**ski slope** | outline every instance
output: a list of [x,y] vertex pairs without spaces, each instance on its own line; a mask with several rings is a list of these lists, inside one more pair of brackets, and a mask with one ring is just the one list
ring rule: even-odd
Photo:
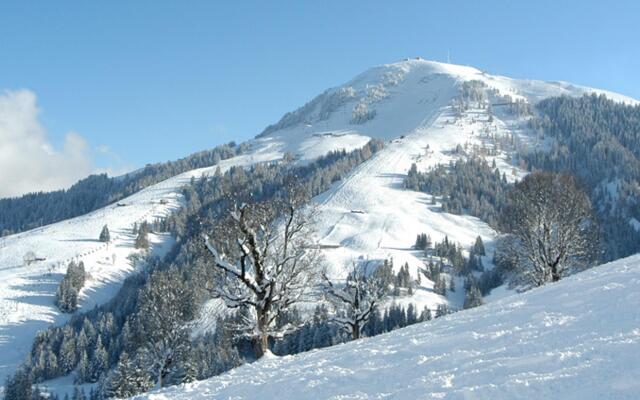
[[[135,194],[114,204],[82,216],[18,234],[0,238],[0,383],[26,358],[37,331],[45,329],[51,324],[60,324],[68,320],[68,315],[61,313],[54,304],[55,293],[70,260],[83,261],[89,277],[80,294],[80,309],[88,310],[111,299],[123,282],[137,267],[130,256],[141,252],[134,248],[133,224],[165,216],[183,204],[181,189],[191,178],[214,173],[217,166],[187,172],[146,188]],[[219,165],[222,172],[234,165],[249,165],[273,160],[277,156],[266,147],[253,152],[222,161]],[[160,256],[168,251],[173,242],[169,235],[150,235],[153,252]],[[104,224],[109,226],[112,241],[108,245],[99,241],[98,237]],[[45,260],[26,265],[23,260],[24,255],[32,250],[37,257]]]
[[[414,278],[425,264],[420,253],[411,249],[417,234],[427,232],[436,242],[446,237],[468,249],[479,234],[487,246],[488,254],[482,262],[490,267],[496,231],[477,218],[443,213],[439,203],[431,204],[431,196],[403,189],[402,182],[413,162],[420,171],[456,160],[460,156],[453,153],[457,145],[490,147],[494,145],[489,137],[511,135],[530,145],[542,145],[526,128],[527,118],[510,115],[495,106],[492,121],[484,109],[470,109],[457,117],[451,105],[458,96],[462,83],[475,80],[483,82],[493,93],[489,99],[492,103],[504,103],[507,96],[533,104],[547,97],[564,95],[580,96],[586,93],[602,93],[617,101],[636,104],[635,100],[616,94],[559,82],[520,80],[491,75],[470,67],[413,59],[372,68],[343,85],[325,92],[298,110],[286,115],[283,120],[257,138],[256,143],[269,143],[282,152],[292,152],[300,161],[309,160],[334,147],[356,148],[370,138],[384,139],[387,143],[385,149],[359,167],[333,188],[315,199],[318,206],[317,242],[331,248],[323,250],[334,278],[342,279],[352,262],[393,258],[396,269],[408,262]],[[411,301],[435,310],[439,303],[448,303],[453,308],[460,308],[464,300],[464,293],[450,293],[446,299],[432,292],[433,282],[424,281]],[[494,162],[511,179],[521,178],[525,172],[508,163],[509,153],[503,152],[487,159]],[[357,104],[364,104],[376,114],[364,123],[355,123],[351,120]]]
[[[430,195],[406,190],[402,187],[403,180],[413,162],[422,171],[440,164],[446,164],[461,157],[453,152],[457,145],[469,147],[494,146],[491,137],[512,135],[530,146],[543,145],[526,128],[527,118],[513,116],[495,106],[491,122],[485,109],[470,108],[460,116],[453,111],[452,102],[458,97],[462,83],[474,80],[482,81],[494,93],[490,99],[492,103],[504,102],[506,96],[533,104],[547,97],[564,95],[579,96],[588,93],[602,93],[617,101],[634,104],[638,101],[617,94],[563,83],[512,79],[488,74],[474,68],[414,59],[371,68],[343,85],[327,90],[299,109],[285,115],[280,122],[268,128],[251,143],[254,148],[269,146],[279,157],[289,152],[302,164],[335,149],[356,150],[372,138],[385,140],[385,148],[353,171],[329,190],[313,199],[317,206],[316,241],[322,246],[331,279],[342,280],[353,263],[377,262],[392,258],[397,269],[407,262],[415,279],[427,261],[421,252],[411,249],[417,234],[428,233],[435,242],[446,237],[468,249],[480,234],[488,251],[482,263],[490,268],[497,232],[476,217],[443,213],[439,202],[432,203]],[[439,304],[447,304],[450,309],[461,309],[464,302],[463,279],[456,279],[457,292],[448,291],[446,298],[433,292],[433,282],[423,278],[411,297],[393,298],[397,304],[415,303],[419,310],[426,306],[434,312]],[[201,334],[215,329],[216,316],[225,310],[219,301],[213,300],[204,305],[200,318],[194,324],[194,333]],[[512,180],[523,178],[526,172],[509,163],[509,153],[503,152],[487,158]],[[363,123],[352,123],[353,109],[364,102],[370,110],[375,110],[375,116]]]
[[637,311],[640,307],[640,254],[591,269],[553,284],[489,304],[371,338],[288,357],[271,357],[235,369],[218,377],[139,396],[134,399],[162,400],[199,399],[403,399],[635,399],[640,395],[640,315]]
[[[328,90],[251,141],[249,153],[221,162],[221,169],[277,160],[290,153],[302,164],[334,150],[360,148],[372,138],[385,139],[386,148],[318,198],[317,242],[335,247],[323,251],[330,265],[332,276],[339,280],[345,273],[345,267],[356,260],[393,258],[397,268],[407,261],[414,276],[425,261],[410,248],[418,233],[429,233],[435,241],[446,236],[464,246],[470,246],[478,234],[482,237],[489,252],[484,264],[489,266],[495,232],[478,218],[442,213],[438,203],[432,204],[430,195],[403,190],[402,181],[411,164],[416,163],[421,170],[457,159],[452,150],[458,145],[492,145],[483,132],[499,135],[513,134],[523,141],[535,140],[522,128],[524,120],[496,111],[493,121],[488,121],[486,110],[470,109],[461,116],[455,116],[451,104],[458,95],[460,86],[464,81],[479,80],[500,95],[534,103],[546,97],[562,95],[579,96],[585,93],[604,93],[616,101],[637,104],[635,100],[616,94],[559,82],[517,80],[485,73],[474,68],[414,59],[372,68],[341,86]],[[125,206],[112,205],[80,217],[0,239],[0,382],[26,357],[36,332],[50,325],[63,323],[69,317],[59,313],[53,302],[55,291],[70,259],[83,260],[90,277],[81,294],[81,310],[108,301],[136,267],[128,257],[135,253],[131,228],[134,223],[166,215],[182,205],[180,189],[191,177],[213,172],[214,168],[187,172],[145,189],[121,201]],[[458,309],[464,300],[462,290],[443,297],[432,292],[432,282],[424,281],[409,301],[435,309],[439,303],[447,303]],[[523,172],[508,163],[508,154],[493,156],[498,167],[514,179],[522,176]],[[209,303],[209,313],[196,326],[196,331],[206,331],[220,309]],[[161,254],[172,244],[168,237],[152,237],[154,252]],[[96,240],[104,224],[109,226],[113,240],[108,246]],[[46,260],[25,267],[23,257],[29,251]],[[357,109],[365,111],[363,120],[355,121],[354,116]]]

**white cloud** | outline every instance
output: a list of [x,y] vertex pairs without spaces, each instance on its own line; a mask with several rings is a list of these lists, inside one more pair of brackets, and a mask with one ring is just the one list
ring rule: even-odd
[[106,144],[102,144],[95,147],[95,150],[97,154],[107,161],[108,167],[98,168],[93,171],[97,174],[104,173],[111,177],[115,177],[120,176],[135,170],[135,166],[127,163]]
[[35,191],[47,191],[67,187],[91,173],[93,168],[87,143],[78,133],[69,132],[61,149],[56,149],[49,141],[45,131],[38,119],[39,112],[36,95],[27,89],[0,93],[0,198],[19,195]]

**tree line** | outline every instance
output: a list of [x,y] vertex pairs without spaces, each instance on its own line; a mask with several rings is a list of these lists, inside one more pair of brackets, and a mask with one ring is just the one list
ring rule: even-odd
[[103,207],[120,200],[137,192],[144,188],[189,170],[217,165],[221,160],[230,158],[247,151],[248,144],[236,145],[234,141],[209,150],[195,153],[179,160],[147,165],[143,168],[120,177],[109,177],[105,174],[92,175],[79,181],[67,189],[48,192],[38,192],[26,194],[20,197],[0,199],[0,236],[4,236],[25,231],[81,215]]
[[[511,186],[507,181],[505,176],[496,168],[495,163],[491,165],[485,160],[478,158],[473,157],[466,159],[460,159],[447,165],[439,165],[429,171],[421,172],[417,170],[417,166],[413,163],[404,180],[404,187],[411,190],[420,191],[436,196],[440,201],[444,212],[460,215],[465,214],[476,216],[492,226],[497,226],[498,220],[505,206],[506,194]],[[436,203],[436,197],[432,197],[432,204]]]
[[521,149],[521,156],[531,171],[540,170],[569,173],[577,178],[584,187],[596,211],[603,248],[600,257],[601,261],[608,261],[630,255],[640,251],[640,232],[631,225],[632,220],[640,221],[640,143],[640,106],[631,106],[615,102],[602,95],[591,94],[579,98],[561,97],[546,99],[535,105],[539,115],[530,120],[530,127],[543,135],[551,138],[549,149]]

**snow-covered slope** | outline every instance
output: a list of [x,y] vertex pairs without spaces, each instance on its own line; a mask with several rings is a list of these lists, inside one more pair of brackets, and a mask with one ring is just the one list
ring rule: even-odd
[[[402,190],[402,180],[411,164],[416,163],[421,170],[457,158],[452,151],[457,145],[490,146],[496,136],[513,134],[523,141],[532,140],[522,128],[523,120],[494,108],[494,119],[489,121],[486,110],[472,108],[459,117],[451,107],[464,81],[478,80],[484,82],[499,102],[507,96],[533,103],[548,96],[573,95],[600,91],[559,82],[525,81],[490,75],[473,68],[414,59],[372,68],[342,86],[328,90],[298,110],[290,113],[251,142],[251,152],[223,162],[222,168],[280,159],[289,151],[302,163],[334,150],[359,148],[372,137],[387,141],[387,147],[316,200],[319,205],[318,242],[334,247],[324,251],[336,278],[344,274],[344,266],[357,259],[381,259],[393,257],[396,267],[408,261],[414,274],[423,263],[418,254],[409,249],[417,233],[427,232],[437,241],[445,235],[465,246],[470,246],[477,235],[482,235],[490,253],[495,231],[476,218],[442,213],[438,204],[431,204],[429,195]],[[108,300],[134,267],[127,257],[134,252],[130,230],[132,223],[164,215],[181,204],[179,189],[190,177],[211,171],[205,169],[188,172],[146,189],[122,201],[124,207],[110,206],[81,217],[0,239],[0,382],[25,357],[36,332],[52,323],[63,323],[67,317],[58,313],[53,303],[53,295],[69,260],[75,258],[84,260],[91,277],[81,295],[83,309]],[[462,290],[446,299],[431,292],[431,282],[426,281],[411,300],[435,308],[436,303],[449,302],[456,308],[462,302]],[[507,163],[507,154],[501,153],[494,157],[497,165],[511,177],[521,176],[522,172]],[[108,248],[95,240],[104,224],[109,224],[114,242]],[[47,260],[23,267],[23,257],[29,250]],[[605,93],[614,100],[632,103],[637,101],[616,94]],[[156,237],[156,250],[161,252],[167,238]]]
[[257,143],[272,143],[282,152],[290,151],[304,159],[312,159],[334,149],[360,147],[368,138],[393,139],[422,127],[458,94],[458,87],[462,82],[475,80],[480,81],[504,96],[511,96],[512,100],[523,99],[533,104],[545,98],[555,96],[579,96],[589,93],[604,94],[613,100],[638,105],[638,100],[607,91],[574,85],[564,82],[549,82],[533,80],[520,80],[491,75],[471,67],[447,64],[419,59],[412,59],[371,68],[345,84],[328,90],[298,109],[285,115],[279,122],[266,128],[257,139]]
[[635,399],[640,395],[640,294],[640,256],[633,256],[580,273],[555,284],[503,299],[497,302],[371,338],[288,357],[273,357],[240,367],[218,377],[137,397],[152,400],[178,399],[501,399]]
[[[213,174],[217,167],[193,170],[151,186],[119,202],[88,214],[19,234],[0,238],[0,383],[23,361],[30,350],[32,341],[37,331],[44,329],[52,323],[61,323],[67,320],[68,316],[59,312],[54,303],[55,292],[70,260],[83,261],[90,277],[80,294],[80,307],[86,310],[110,300],[117,291],[126,277],[136,268],[129,256],[138,252],[133,245],[135,238],[132,232],[132,226],[145,220],[152,222],[155,218],[164,216],[182,205],[181,187],[188,183],[191,177],[199,177],[203,174]],[[250,154],[236,157],[220,162],[222,172],[233,165],[246,165],[272,160],[275,155],[266,148]],[[171,238],[167,236],[151,235],[154,253],[163,254],[171,245]],[[109,226],[112,242],[108,245],[97,240],[104,224]],[[26,266],[23,258],[30,251],[43,260]]]
[[[256,144],[267,143],[282,152],[291,152],[302,161],[311,159],[329,150],[345,147],[349,149],[357,147],[370,138],[385,139],[387,147],[353,172],[329,192],[319,196],[318,241],[331,248],[324,251],[336,278],[345,275],[345,266],[358,259],[378,259],[393,258],[396,268],[408,261],[414,276],[424,263],[419,254],[410,249],[417,234],[425,232],[438,242],[445,236],[467,249],[479,234],[488,245],[489,255],[484,261],[489,265],[495,231],[477,218],[442,213],[439,204],[431,204],[431,196],[402,189],[402,181],[413,162],[421,170],[454,160],[459,156],[453,152],[457,145],[490,148],[495,145],[496,138],[513,136],[519,141],[536,145],[536,138],[526,131],[526,118],[506,112],[503,103],[519,100],[533,104],[547,97],[563,95],[580,96],[586,93],[603,93],[616,100],[636,104],[635,100],[615,94],[558,82],[519,80],[490,75],[474,68],[414,59],[372,68],[344,85],[327,91],[297,110],[284,116],[280,122],[267,128],[256,140]],[[461,85],[469,81],[483,81],[493,108],[492,118],[485,108],[472,108],[459,115],[452,105],[459,96]],[[435,310],[437,303],[449,301],[454,308],[461,306],[462,296],[458,293],[445,299],[431,292],[431,282],[425,282],[424,287],[417,291],[414,300]],[[509,154],[504,151],[488,158],[512,179],[522,177],[524,172],[507,162]]]

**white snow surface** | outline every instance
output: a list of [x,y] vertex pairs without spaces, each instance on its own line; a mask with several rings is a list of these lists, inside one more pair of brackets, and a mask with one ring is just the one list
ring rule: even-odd
[[[310,160],[330,150],[344,148],[348,150],[360,147],[370,138],[384,139],[387,143],[386,148],[316,200],[320,206],[318,230],[318,240],[321,244],[341,247],[325,251],[337,276],[344,275],[343,265],[360,258],[381,259],[393,257],[397,267],[407,261],[414,268],[423,264],[409,250],[417,234],[425,232],[440,241],[445,235],[467,248],[479,234],[490,246],[496,232],[476,218],[442,213],[439,205],[429,205],[430,195],[403,190],[402,181],[412,163],[416,163],[420,171],[457,159],[451,152],[458,144],[491,145],[479,132],[488,130],[493,134],[512,134],[524,141],[532,140],[522,128],[524,121],[494,109],[494,120],[490,123],[485,110],[468,110],[462,118],[456,118],[451,107],[452,100],[458,96],[460,83],[478,79],[501,95],[524,100],[533,104],[547,97],[563,95],[578,96],[587,93],[603,93],[616,101],[637,104],[636,100],[612,93],[558,82],[519,80],[490,75],[471,67],[447,64],[417,59],[413,59],[372,68],[342,86],[329,90],[293,114],[299,118],[256,139],[254,144],[268,143],[281,152],[293,152],[301,161]],[[376,113],[373,118],[360,125],[351,122],[354,105],[365,102]],[[494,158],[498,167],[513,179],[522,177],[525,172],[509,165],[504,154]],[[337,101],[335,94],[343,94]]]
[[[494,109],[495,119],[489,123],[483,110],[468,110],[462,118],[455,118],[451,105],[463,81],[480,80],[500,94],[534,103],[546,97],[562,95],[579,96],[585,93],[603,93],[614,100],[637,105],[637,100],[616,94],[559,82],[519,80],[490,75],[474,68],[414,59],[372,68],[342,86],[329,90],[307,105],[289,115],[289,120],[250,142],[251,150],[247,154],[221,162],[222,170],[234,165],[247,165],[281,159],[286,152],[293,153],[301,164],[333,150],[361,148],[371,137],[387,141],[385,149],[316,199],[319,206],[317,242],[339,247],[323,250],[335,278],[344,277],[346,265],[358,259],[380,260],[392,257],[397,268],[408,261],[414,276],[425,261],[410,248],[418,233],[427,232],[437,241],[446,236],[466,247],[471,245],[477,235],[482,236],[489,252],[484,264],[489,264],[495,232],[478,218],[441,213],[440,204],[430,204],[430,195],[402,190],[402,180],[413,162],[422,170],[457,158],[451,151],[458,145],[492,145],[480,132],[502,135],[511,134],[525,142],[536,142],[522,129],[523,121]],[[120,203],[128,204],[122,208],[112,205],[77,218],[0,239],[0,382],[25,358],[37,331],[66,321],[68,317],[59,313],[53,303],[54,292],[70,259],[82,259],[91,277],[81,293],[81,308],[86,309],[108,301],[135,267],[127,258],[135,252],[130,228],[134,223],[164,215],[181,206],[180,188],[192,177],[215,171],[214,167],[188,172],[145,189]],[[430,282],[423,279],[423,285],[409,301],[435,308],[438,303],[449,302],[454,309],[461,306],[463,294],[461,289],[445,298],[432,292]],[[491,157],[510,180],[522,177],[524,172],[511,165],[506,154]],[[196,325],[195,331],[202,332],[213,326],[218,305],[209,303],[204,309],[209,310]],[[96,240],[103,224],[108,224],[114,241],[107,247]],[[22,258],[29,249],[47,260],[27,267],[23,266]],[[171,245],[167,237],[154,237],[154,251],[161,253]],[[364,123],[353,124],[354,109],[371,111]],[[116,253],[115,264],[110,261]]]
[[[479,234],[487,246],[490,255],[483,262],[489,267],[496,231],[477,218],[443,213],[439,203],[431,205],[431,195],[402,189],[402,182],[412,163],[416,163],[420,171],[458,159],[453,152],[457,145],[492,146],[490,135],[513,135],[520,141],[536,145],[536,138],[524,128],[527,119],[509,115],[495,106],[493,121],[489,121],[486,110],[472,108],[457,118],[450,104],[459,94],[459,87],[464,81],[480,80],[500,95],[522,100],[533,104],[547,97],[563,95],[580,96],[586,93],[603,93],[616,101],[637,104],[635,100],[619,95],[560,82],[525,81],[490,75],[470,67],[414,59],[372,68],[344,85],[330,90],[318,97],[314,107],[305,106],[296,112],[299,118],[256,139],[256,143],[269,143],[282,152],[292,152],[302,161],[311,159],[331,149],[340,148],[352,149],[361,146],[369,138],[385,139],[386,148],[316,199],[319,207],[317,239],[320,244],[337,247],[324,250],[333,278],[340,279],[346,275],[347,265],[357,260],[378,260],[393,258],[396,269],[407,262],[414,277],[426,261],[410,247],[418,233],[427,233],[437,242],[446,236],[468,249]],[[435,310],[438,303],[447,302],[454,308],[460,308],[464,299],[463,293],[451,293],[446,299],[431,290],[432,283],[427,281],[416,293],[412,301]],[[488,158],[512,179],[520,179],[526,173],[508,162],[507,153]],[[365,102],[376,113],[373,118],[361,124],[353,124],[351,120],[355,105]],[[494,98],[491,103],[504,103],[504,98]],[[335,100],[335,93],[343,94],[339,101]]]
[[297,355],[263,360],[237,368],[217,377],[135,397],[139,400],[192,399],[489,399],[634,399],[640,396],[640,294],[640,255],[600,266],[538,289],[501,299],[493,303],[374,337]]
[[[144,189],[133,195],[114,204],[82,216],[18,234],[0,238],[0,382],[15,370],[18,364],[25,360],[37,331],[45,329],[51,324],[61,324],[68,320],[68,315],[60,312],[54,304],[54,297],[59,282],[65,274],[68,263],[72,260],[83,261],[89,277],[80,294],[80,309],[88,310],[111,299],[123,282],[136,268],[129,256],[140,252],[133,247],[135,237],[132,233],[132,226],[145,220],[152,222],[155,218],[164,216],[182,205],[183,199],[181,188],[193,177],[214,173],[217,166],[187,172]],[[246,165],[272,160],[273,153],[266,151],[257,151],[247,155],[238,156],[221,162],[219,166],[223,172],[232,165]],[[152,250],[160,256],[168,251],[174,241],[167,235],[150,235]],[[101,230],[106,223],[109,228],[112,241],[108,245],[97,240]],[[27,266],[23,262],[23,257],[29,251],[33,251],[37,257],[47,259]]]

